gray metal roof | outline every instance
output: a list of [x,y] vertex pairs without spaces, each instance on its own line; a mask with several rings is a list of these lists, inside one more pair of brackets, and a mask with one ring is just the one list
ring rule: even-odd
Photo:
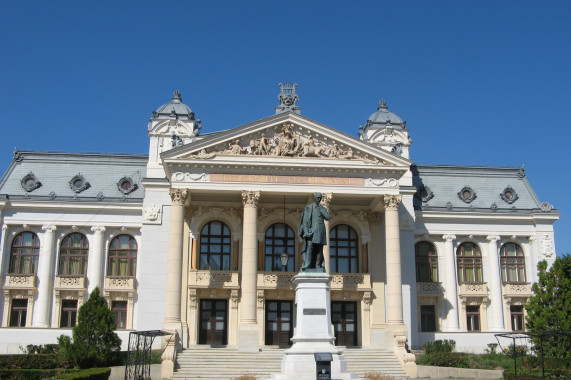
[[159,107],[153,114],[155,119],[168,119],[170,115],[175,115],[182,120],[194,120],[194,113],[187,104],[182,103],[181,93],[176,89],[170,102]]
[[[141,202],[144,196],[144,190],[141,182],[146,172],[147,156],[139,155],[83,153],[64,153],[16,151],[12,163],[0,181],[0,194],[5,194],[10,199],[30,199],[59,201],[64,200],[93,201],[130,201]],[[90,185],[82,191],[76,192],[70,185],[70,180],[77,176],[81,176]],[[24,178],[30,178],[33,174],[32,185],[36,179],[42,185],[38,187],[27,191],[22,183]],[[132,182],[132,186],[128,189],[119,190],[120,180]]]
[[[413,185],[418,189],[425,189],[424,195],[418,191],[414,198],[414,208],[426,210],[443,209],[461,211],[475,210],[497,212],[542,211],[542,204],[531,187],[526,176],[524,168],[478,167],[431,165],[412,165],[411,169],[413,173]],[[472,199],[464,200],[458,195],[465,190],[473,193]],[[512,198],[506,197],[506,189],[513,194]],[[545,212],[546,205],[543,206]]]
[[376,112],[371,115],[368,119],[366,127],[369,128],[373,127],[378,128],[385,128],[387,121],[390,121],[394,128],[400,129],[403,123],[402,119],[393,113],[389,111],[385,101],[381,100],[378,107]]

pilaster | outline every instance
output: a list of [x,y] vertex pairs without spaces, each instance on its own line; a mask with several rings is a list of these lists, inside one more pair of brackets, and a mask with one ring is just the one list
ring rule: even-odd
[[442,238],[445,242],[444,248],[445,262],[445,286],[444,284],[445,293],[444,297],[446,301],[444,305],[448,305],[448,309],[445,313],[446,325],[446,332],[453,332],[460,331],[459,320],[458,296],[455,259],[453,243],[456,238],[456,236],[452,234],[445,234]]
[[52,286],[53,280],[53,274],[54,246],[56,226],[54,225],[45,225],[41,227],[44,232],[43,248],[39,260],[39,266],[38,270],[39,286],[38,292],[36,315],[34,320],[33,327],[44,328],[49,328]]
[[104,240],[103,235],[106,229],[105,227],[98,225],[91,227],[91,231],[94,232],[92,254],[89,258],[87,273],[88,283],[88,290],[89,294],[97,287],[99,287],[100,291],[103,292],[103,279],[104,257]]
[[488,241],[489,275],[489,282],[491,294],[490,297],[490,311],[491,321],[490,331],[498,332],[505,330],[504,325],[502,302],[502,296],[501,275],[499,262],[498,247],[499,236],[495,235],[491,235],[486,238]]

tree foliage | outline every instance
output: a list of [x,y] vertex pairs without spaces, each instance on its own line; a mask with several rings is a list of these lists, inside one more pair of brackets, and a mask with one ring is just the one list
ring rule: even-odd
[[115,332],[116,326],[113,313],[109,308],[104,297],[100,295],[99,288],[95,288],[91,294],[87,302],[79,309],[77,325],[73,328],[72,333],[73,341],[63,338],[57,340],[60,345],[60,350],[71,357],[75,364],[81,368],[86,368],[104,366],[111,362],[120,348],[121,344],[121,340]]
[[[541,261],[538,265],[538,282],[533,284],[532,289],[534,294],[526,306],[527,312],[527,329],[532,332],[557,331],[569,334],[571,330],[571,255],[567,255],[557,258],[549,269],[546,261]],[[543,349],[544,355],[554,357],[571,357],[571,345],[569,336],[552,334],[543,338]],[[535,350],[539,350],[540,339],[534,339]]]

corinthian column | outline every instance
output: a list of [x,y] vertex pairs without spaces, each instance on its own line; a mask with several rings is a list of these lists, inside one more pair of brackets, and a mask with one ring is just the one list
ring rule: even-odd
[[489,278],[490,293],[491,302],[489,311],[491,314],[491,325],[488,331],[504,331],[504,323],[502,303],[502,295],[501,276],[499,263],[498,248],[497,242],[501,239],[496,235],[491,235],[487,236],[488,244],[488,252],[490,273]]
[[384,195],[385,211],[386,262],[388,307],[388,323],[394,325],[403,325],[402,283],[401,266],[400,235],[398,207],[402,200],[402,195]]
[[88,286],[88,292],[90,293],[97,287],[99,287],[100,291],[103,292],[103,284],[102,280],[103,276],[104,260],[104,243],[103,234],[106,230],[105,227],[97,225],[91,228],[92,233],[94,231],[92,255],[89,257],[87,275],[89,285]]
[[257,206],[260,195],[260,191],[242,191],[242,196],[244,209],[243,226],[243,238],[242,265],[241,288],[240,323],[239,329],[238,342],[241,351],[258,351],[258,332],[256,303],[257,299],[257,250],[258,246],[257,241]]
[[52,225],[44,225],[41,230],[45,231],[44,236],[43,248],[39,260],[38,276],[39,278],[39,286],[38,297],[36,303],[36,317],[33,323],[33,327],[47,328],[49,326],[51,299],[51,293],[53,277],[52,268],[53,268],[54,250],[54,241],[56,226]]
[[456,235],[449,234],[442,237],[445,242],[445,247],[444,251],[445,259],[445,296],[446,304],[450,305],[446,317],[446,331],[449,332],[459,331],[459,318],[457,285],[456,272],[455,258],[453,246],[453,242],[456,238]]
[[172,201],[171,204],[169,238],[168,259],[166,293],[164,328],[171,330],[181,330],[181,298],[183,243],[184,205],[189,195],[188,190],[184,189],[171,189],[168,191]]

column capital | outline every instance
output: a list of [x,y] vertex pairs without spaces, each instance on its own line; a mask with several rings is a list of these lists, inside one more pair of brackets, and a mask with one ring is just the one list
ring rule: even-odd
[[402,201],[402,195],[398,194],[400,195],[384,195],[383,200],[384,198],[384,203],[387,210],[396,211],[398,210],[398,206]]
[[169,190],[169,194],[171,198],[173,206],[174,205],[182,206],[188,198],[189,196],[189,191],[186,189],[180,189],[170,188]]
[[257,207],[258,202],[260,197],[260,191],[249,191],[243,190],[242,193],[242,198],[244,207]]
[[500,236],[496,235],[490,235],[485,238],[491,243],[496,243],[499,239],[500,241]]
[[52,233],[56,231],[57,227],[54,225],[44,225],[40,228],[42,228],[42,230],[48,233]]
[[96,233],[103,233],[106,229],[105,227],[100,225],[96,225],[91,227],[91,231],[95,232]]
[[447,242],[451,242],[456,239],[456,236],[452,234],[446,234],[442,236],[442,239]]
[[529,243],[533,243],[532,244],[536,242],[537,240],[536,236],[529,236],[528,239]]

